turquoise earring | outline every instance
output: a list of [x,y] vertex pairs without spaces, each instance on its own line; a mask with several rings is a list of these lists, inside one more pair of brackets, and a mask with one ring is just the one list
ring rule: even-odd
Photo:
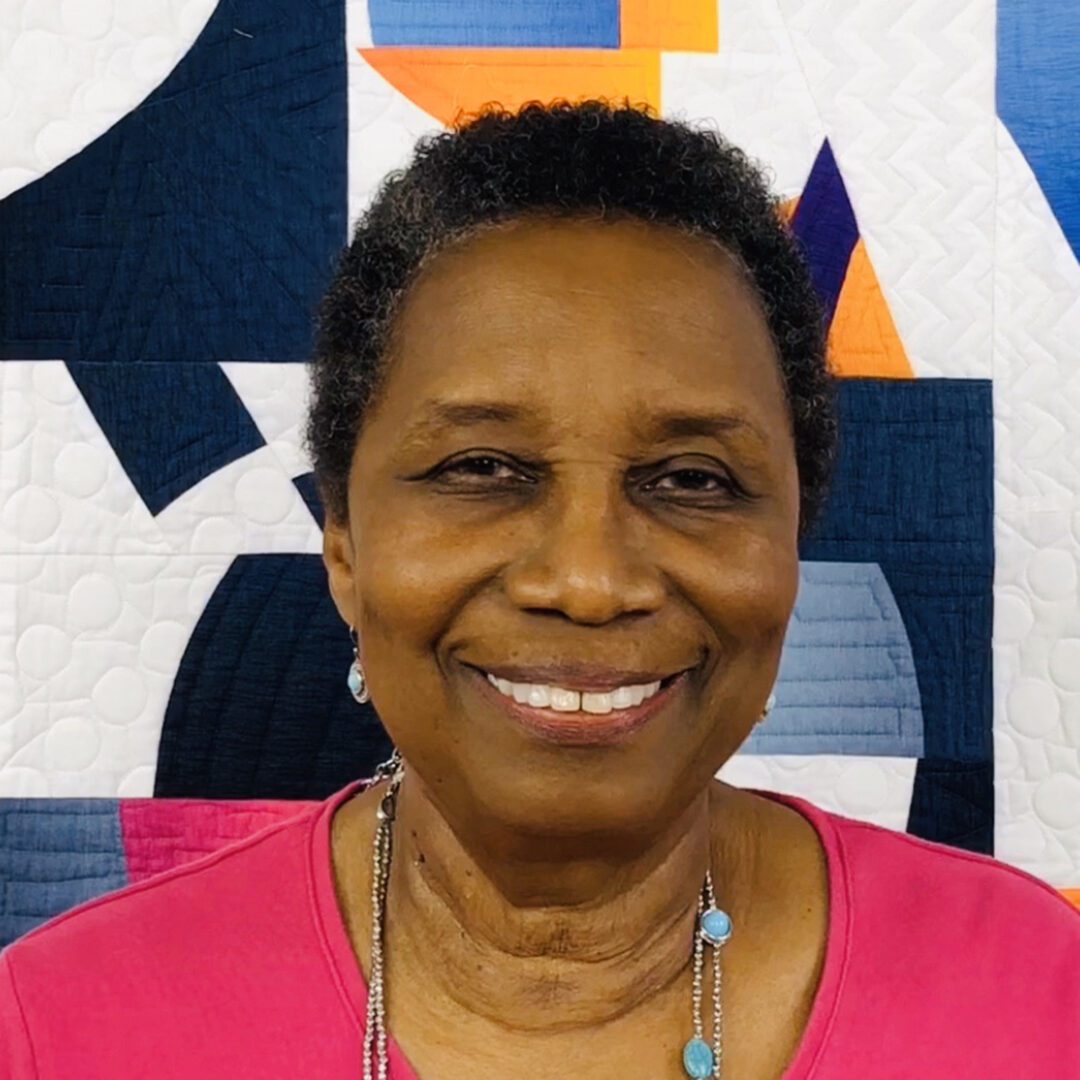
[[368,690],[365,677],[358,656],[358,644],[355,629],[350,625],[349,631],[353,646],[354,658],[350,666],[347,678],[347,684],[352,695],[359,704],[367,703],[370,699],[370,694]]

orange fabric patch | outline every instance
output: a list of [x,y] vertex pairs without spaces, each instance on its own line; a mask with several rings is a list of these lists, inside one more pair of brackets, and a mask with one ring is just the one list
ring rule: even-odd
[[718,5],[715,1],[703,0],[620,0],[620,39],[622,48],[651,48],[661,50],[715,52],[719,49]]
[[[912,378],[914,373],[896,329],[864,243],[861,237],[853,250],[828,337],[829,362],[835,375],[843,377]],[[782,202],[779,207],[780,216],[785,223],[790,223],[799,201],[797,197]]]
[[576,99],[599,97],[620,101],[627,96],[632,104],[645,103],[660,109],[660,56],[656,49],[540,49],[490,48],[468,49],[386,47],[359,49],[361,55],[386,81],[448,128],[457,125],[459,114],[472,112],[492,100],[513,111],[532,99],[547,102],[557,98]]
[[885,378],[914,378],[914,373],[897,332],[864,243],[861,237],[853,250],[828,337],[829,359],[837,375]]

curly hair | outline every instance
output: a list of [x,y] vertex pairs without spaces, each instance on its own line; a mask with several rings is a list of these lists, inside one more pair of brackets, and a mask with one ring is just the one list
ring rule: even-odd
[[376,406],[385,378],[395,313],[423,265],[443,248],[486,227],[530,215],[615,219],[629,216],[716,242],[730,253],[759,295],[779,358],[791,420],[800,488],[800,535],[806,535],[824,502],[837,442],[834,381],[828,368],[823,310],[794,237],[786,225],[762,167],[718,133],[655,116],[648,106],[558,100],[549,104],[530,102],[514,113],[493,103],[458,120],[453,129],[421,137],[407,167],[387,174],[338,260],[334,277],[318,308],[314,353],[309,368],[311,396],[303,439],[313,464],[316,486],[328,514],[339,523],[347,520],[349,468],[364,418]]

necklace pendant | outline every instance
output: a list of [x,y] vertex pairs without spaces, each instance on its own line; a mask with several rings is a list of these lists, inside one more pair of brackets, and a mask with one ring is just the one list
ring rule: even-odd
[[396,811],[394,792],[388,792],[380,801],[379,805],[376,810],[376,818],[380,823],[393,822],[395,817]]
[[709,944],[715,946],[722,946],[731,938],[733,929],[731,920],[727,913],[715,907],[711,907],[700,916],[699,923],[699,931],[703,939]]
[[713,1075],[715,1067],[715,1058],[712,1050],[708,1044],[702,1039],[696,1037],[689,1040],[685,1045],[683,1053],[683,1064],[686,1075],[694,1080],[706,1080]]

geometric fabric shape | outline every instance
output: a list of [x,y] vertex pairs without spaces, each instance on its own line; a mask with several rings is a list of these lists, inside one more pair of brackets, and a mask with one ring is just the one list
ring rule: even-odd
[[313,311],[347,235],[347,129],[344,6],[340,0],[316,0],[298,5],[279,0],[221,0],[199,37],[163,82],[138,106],[78,154],[0,203],[0,359],[96,360],[105,362],[259,360],[303,361],[310,355]]
[[54,915],[94,897],[128,884],[116,799],[56,799],[17,798],[0,800],[0,917],[0,947]]
[[128,880],[133,883],[184,864],[313,807],[314,801],[252,800],[216,800],[141,798],[118,800]]
[[883,378],[913,378],[914,373],[867,251],[865,242],[861,237],[854,246],[828,334],[828,352],[834,373],[841,377],[865,376]]
[[716,53],[719,47],[718,4],[715,0],[620,0],[620,44],[622,49],[648,48],[665,51]]
[[1080,259],[1080,122],[1080,5],[1046,0],[999,0],[997,7],[997,111],[1026,158],[1075,255]]
[[119,365],[110,363],[69,362],[67,367],[130,480],[152,515],[158,514],[173,501],[215,471],[265,445],[263,437],[218,363],[152,362]]
[[[863,240],[857,235],[845,266],[835,249],[846,248],[849,240],[843,214],[836,211],[835,202],[851,206],[839,171],[830,187],[835,201],[831,208],[827,194],[830,189],[828,163],[837,168],[831,151],[824,157],[827,141],[815,161],[806,185],[816,189],[817,210],[826,221],[830,215],[841,218],[839,229],[832,230],[813,220],[814,209],[800,217],[798,237],[818,292],[833,306],[827,326],[827,353],[832,374],[841,377],[911,378],[914,374]],[[793,233],[793,224],[803,200],[798,196],[780,202],[778,209],[781,219]],[[858,231],[852,210],[851,222]],[[837,281],[836,274],[842,271],[842,277]]]
[[320,556],[311,554],[256,554],[236,557],[204,608],[181,659],[162,726],[154,790],[155,796],[225,799],[320,799],[356,777],[370,775],[392,747],[372,704],[358,705],[347,690],[346,675],[353,656],[350,638],[330,596],[325,567]]
[[315,806],[314,801],[222,800],[131,798],[13,798],[0,800],[0,921],[0,948],[50,919],[99,896],[191,862]]
[[978,762],[928,758],[923,758],[918,763],[906,831],[911,835],[986,855],[994,855],[995,845],[994,817],[986,813],[986,807],[994,805],[994,765],[992,760]]
[[993,420],[991,384],[982,380],[843,379],[839,384],[840,445],[830,498],[816,527],[799,545],[803,561],[876,563],[888,584],[907,633],[919,689],[923,728],[923,757],[931,764],[916,771],[915,806],[943,807],[950,793],[961,786],[972,812],[963,815],[915,816],[927,839],[964,834],[992,847],[995,806],[992,787],[993,745],[992,649],[994,558]]
[[470,112],[492,99],[513,110],[534,99],[601,97],[641,101],[660,109],[660,51],[716,53],[718,45],[717,5],[706,0],[676,0],[663,6],[651,0],[594,0],[585,4],[538,5],[517,0],[499,6],[487,0],[471,0],[465,5],[434,2],[410,5],[378,0],[367,5],[370,46],[359,49],[367,64],[408,100],[448,127],[457,123],[461,109]]
[[805,256],[817,294],[824,308],[827,323],[831,323],[854,247],[860,236],[850,201],[827,138],[821,148],[791,218],[790,227]]
[[831,496],[815,529],[799,547],[803,560],[876,562],[888,582],[908,634],[920,690],[926,757],[971,761],[992,761],[992,636],[994,548],[993,432],[991,384],[981,380],[857,380],[839,382],[840,446]]
[[619,0],[556,0],[540,5],[533,0],[422,0],[412,3],[402,3],[398,0],[368,0],[367,6],[373,43],[377,46],[536,47],[619,48]]
[[309,472],[293,477],[294,484],[319,527],[320,531],[324,530],[325,524],[325,509],[319,496],[315,482],[314,473]]
[[880,567],[874,564],[803,562],[800,567],[800,588],[785,640],[777,682],[777,705],[766,723],[755,729],[742,748],[747,752],[920,757],[923,751],[923,728],[920,695],[910,643],[898,607]]
[[460,110],[471,112],[495,98],[507,109],[515,110],[528,101],[565,97],[572,100],[588,97],[628,98],[659,108],[661,83],[660,51],[647,49],[455,49],[410,47],[360,48],[364,61],[398,92],[447,128],[456,124]]

